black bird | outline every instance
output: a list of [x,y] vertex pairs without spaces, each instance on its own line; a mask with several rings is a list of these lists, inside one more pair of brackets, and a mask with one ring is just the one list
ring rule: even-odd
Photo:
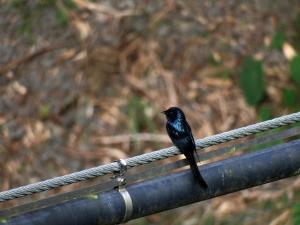
[[167,120],[166,127],[167,132],[173,143],[180,151],[180,152],[184,154],[189,164],[193,174],[198,183],[203,187],[206,188],[208,187],[205,181],[199,171],[194,154],[196,152],[196,148],[193,136],[189,125],[182,110],[177,107],[172,107],[162,112],[166,116]]

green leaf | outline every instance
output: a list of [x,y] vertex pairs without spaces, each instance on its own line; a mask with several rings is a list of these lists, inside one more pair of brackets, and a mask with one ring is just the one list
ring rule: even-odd
[[295,205],[294,203],[293,210],[293,224],[295,225],[299,225],[300,223],[300,201],[298,201]]
[[205,217],[203,224],[206,225],[211,225],[215,224],[215,220],[213,215],[211,214],[209,214],[209,215]]
[[69,21],[69,19],[67,13],[65,9],[61,7],[57,7],[56,16],[57,20],[60,25],[64,26],[68,25]]
[[240,74],[240,85],[247,103],[251,105],[256,105],[263,99],[265,92],[265,87],[264,74],[261,62],[256,60],[251,57],[247,57],[243,62]]
[[272,115],[271,107],[269,106],[263,106],[259,108],[259,117],[261,121],[263,121],[271,119]]
[[283,90],[282,99],[283,104],[289,107],[292,107],[296,105],[297,99],[297,91],[293,88],[286,88]]
[[147,102],[140,97],[136,96],[133,96],[129,98],[127,109],[129,126],[131,132],[135,133],[137,132],[141,132],[146,130],[149,131],[154,131],[155,129],[155,124],[154,124],[152,119],[148,117],[147,113],[146,113],[148,106]]
[[39,110],[39,115],[41,119],[46,119],[48,118],[50,113],[50,109],[49,105],[45,104],[46,105],[41,105],[40,109]]
[[300,55],[297,55],[291,60],[290,65],[290,70],[292,79],[299,85],[300,85]]
[[72,0],[65,0],[63,1],[65,6],[70,9],[76,9],[77,7],[76,3]]
[[285,36],[283,32],[279,31],[277,31],[274,35],[272,40],[271,47],[274,49],[281,49],[285,39]]
[[300,12],[299,12],[296,18],[296,21],[295,21],[297,29],[299,29],[300,31]]

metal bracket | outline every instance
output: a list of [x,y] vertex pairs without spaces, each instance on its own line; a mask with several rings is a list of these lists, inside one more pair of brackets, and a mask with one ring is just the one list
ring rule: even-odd
[[114,179],[117,181],[117,186],[114,188],[118,188],[122,186],[126,185],[126,178],[124,176],[127,171],[127,164],[125,160],[124,159],[120,159],[114,162],[117,162],[119,167],[119,171],[114,172],[114,176],[111,178]]
[[115,172],[113,177],[111,177],[117,181],[117,186],[114,188],[117,188],[123,199],[125,204],[125,211],[124,216],[122,222],[126,222],[131,217],[133,209],[133,203],[130,195],[126,188],[124,187],[126,184],[126,179],[124,176],[127,171],[127,164],[125,160],[124,159],[120,159],[116,161],[118,163],[119,167],[119,171]]
[[125,211],[124,216],[122,222],[127,222],[130,218],[132,214],[133,208],[133,203],[130,195],[126,188],[122,187],[118,189],[124,201],[125,205]]

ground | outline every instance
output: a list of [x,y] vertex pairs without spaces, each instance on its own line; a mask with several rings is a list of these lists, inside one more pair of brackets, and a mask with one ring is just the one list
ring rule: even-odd
[[[285,1],[194,1],[96,1],[74,0],[40,1],[2,0],[0,10],[0,154],[0,189],[4,190],[72,172],[166,147],[171,145],[165,132],[164,119],[160,112],[170,106],[177,105],[183,108],[191,125],[195,137],[200,138],[257,122],[259,118],[258,108],[247,104],[239,84],[239,74],[242,60],[250,55],[263,60],[267,86],[267,97],[262,102],[272,108],[272,116],[288,114],[291,110],[281,105],[281,92],[284,87],[291,85],[289,74],[288,53],[270,47],[274,34],[280,29],[285,29],[286,45],[292,39],[294,32],[293,24],[300,8],[297,0]],[[292,224],[292,208],[297,199],[300,180],[293,178],[148,217],[127,224]],[[145,133],[157,134],[159,138],[149,138],[145,141]],[[6,202],[3,206],[12,206],[23,201]],[[62,190],[72,190],[76,185]]]

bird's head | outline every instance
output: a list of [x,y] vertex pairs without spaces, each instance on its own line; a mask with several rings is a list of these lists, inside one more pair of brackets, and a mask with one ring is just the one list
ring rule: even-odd
[[178,118],[185,118],[183,111],[181,109],[177,107],[170,107],[170,108],[162,112],[166,116],[167,120],[171,122],[176,120]]

